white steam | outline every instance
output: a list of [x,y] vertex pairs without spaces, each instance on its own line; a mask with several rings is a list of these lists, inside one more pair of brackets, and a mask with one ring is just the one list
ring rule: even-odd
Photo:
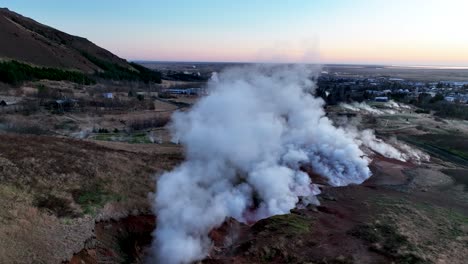
[[361,120],[359,117],[350,119],[346,118],[342,118],[335,121],[337,124],[347,131],[348,135],[352,136],[355,141],[368,156],[372,156],[375,152],[385,157],[402,161],[409,161],[420,164],[420,162],[429,160],[429,156],[425,153],[399,141],[395,138],[391,138],[386,142],[376,137],[373,130],[369,129],[358,130],[357,127]]
[[[374,134],[360,133],[336,126],[325,116],[322,99],[314,98],[315,83],[310,79],[319,70],[304,66],[253,66],[231,69],[212,77],[209,95],[201,99],[190,111],[176,113],[173,117],[172,131],[174,138],[185,146],[187,160],[172,171],[163,174],[158,180],[155,207],[157,218],[157,228],[155,232],[154,251],[160,263],[187,263],[204,258],[209,252],[211,244],[208,234],[212,229],[221,225],[228,216],[240,221],[249,222],[274,215],[288,213],[300,203],[305,204],[316,201],[315,197],[320,191],[311,181],[308,175],[299,169],[302,163],[310,165],[315,172],[327,178],[331,185],[336,186],[361,183],[371,175],[368,165],[370,161],[360,147]],[[380,149],[384,155],[390,152],[378,144],[374,149]],[[404,158],[392,153],[398,159]]]
[[401,109],[411,109],[411,107],[407,105],[400,103],[398,103],[392,100],[389,101],[384,104],[386,107],[400,110]]
[[391,100],[387,102],[382,105],[387,109],[378,109],[373,107],[369,105],[364,102],[341,103],[340,106],[343,108],[351,111],[364,113],[374,115],[379,115],[388,114],[393,115],[399,112],[401,112],[405,110],[409,110],[412,108],[409,106],[404,104],[398,103],[392,100]]
[[422,161],[428,161],[430,156],[401,142],[395,139],[391,139],[389,143],[384,142],[382,139],[378,139],[375,135],[372,130],[366,129],[356,134],[356,139],[362,141],[363,146],[385,157],[402,161],[411,161],[418,164]]
[[378,109],[374,108],[363,102],[359,103],[358,102],[354,102],[350,104],[344,103],[340,104],[340,106],[346,109],[357,112],[362,112],[360,111],[366,112],[370,114],[381,115],[385,113],[385,112]]

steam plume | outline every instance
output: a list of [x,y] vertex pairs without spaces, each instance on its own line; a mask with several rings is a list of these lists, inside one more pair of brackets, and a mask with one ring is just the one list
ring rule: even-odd
[[158,220],[153,247],[160,263],[187,263],[204,258],[210,249],[211,242],[208,236],[209,231],[220,226],[228,216],[244,222],[255,221],[272,215],[288,213],[300,203],[316,202],[315,196],[320,192],[306,174],[298,169],[303,164],[308,164],[318,173],[327,178],[331,185],[336,186],[361,183],[371,175],[368,165],[370,161],[360,147],[364,141],[349,130],[335,126],[325,115],[322,100],[313,96],[315,84],[311,79],[319,70],[304,66],[265,66],[260,65],[231,69],[213,77],[210,83],[210,94],[199,101],[190,111],[177,113],[173,116],[172,131],[174,139],[185,146],[187,160],[172,171],[162,174],[158,181],[155,208]]
[[362,111],[371,114],[379,115],[384,114],[384,112],[378,109],[376,109],[363,102],[359,103],[358,102],[354,102],[351,104],[344,103],[340,104],[340,106],[346,109],[357,112],[361,112]]

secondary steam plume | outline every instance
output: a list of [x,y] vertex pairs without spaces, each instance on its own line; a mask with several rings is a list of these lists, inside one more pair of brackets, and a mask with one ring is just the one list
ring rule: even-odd
[[384,112],[380,110],[374,108],[363,102],[362,103],[354,102],[351,104],[344,103],[340,104],[340,106],[346,109],[357,112],[362,112],[360,111],[366,112],[372,114],[379,115],[384,114]]
[[337,127],[325,116],[322,99],[314,98],[315,83],[310,79],[318,70],[304,66],[266,66],[262,65],[231,69],[214,77],[209,84],[211,91],[209,95],[201,99],[190,111],[177,113],[173,116],[172,131],[174,139],[185,145],[187,160],[172,171],[164,174],[158,179],[155,208],[158,220],[153,249],[160,263],[187,263],[204,258],[210,249],[211,242],[208,236],[209,231],[221,225],[228,216],[247,223],[277,214],[288,213],[300,203],[314,203],[319,190],[299,168],[301,164],[308,164],[318,173],[326,177],[331,185],[338,186],[361,183],[371,175],[368,165],[369,160],[360,148],[362,141],[345,129]]

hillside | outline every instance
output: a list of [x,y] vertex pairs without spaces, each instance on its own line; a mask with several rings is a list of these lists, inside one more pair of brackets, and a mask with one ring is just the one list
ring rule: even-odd
[[98,46],[84,38],[70,35],[40,23],[16,13],[6,8],[0,8],[0,39],[2,40],[0,46],[0,59],[7,60],[17,60],[39,66],[54,68],[69,69],[77,70],[88,73],[100,72],[104,70],[96,61],[103,63],[115,65],[124,68],[134,70],[132,66],[125,60]]

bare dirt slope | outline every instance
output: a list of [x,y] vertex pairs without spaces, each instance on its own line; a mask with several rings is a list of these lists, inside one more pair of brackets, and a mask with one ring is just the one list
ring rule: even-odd
[[86,53],[101,60],[128,68],[132,68],[125,60],[118,57],[105,49],[101,48],[84,38],[73,36],[37,22],[29,18],[20,15],[5,8],[0,8],[0,58],[18,60],[40,66],[44,66],[58,68],[75,69],[85,72],[93,72],[101,69],[87,59],[82,53]]

